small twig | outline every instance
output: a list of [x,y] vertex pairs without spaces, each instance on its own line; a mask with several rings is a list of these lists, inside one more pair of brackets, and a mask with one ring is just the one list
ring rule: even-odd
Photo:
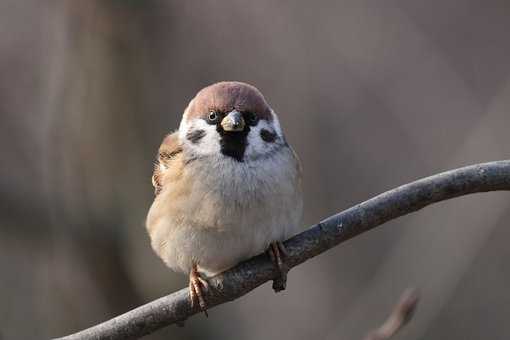
[[419,299],[417,292],[413,289],[407,289],[401,296],[398,303],[394,307],[391,313],[384,323],[377,329],[369,333],[364,340],[386,340],[392,337],[408,323],[413,316]]
[[[284,242],[287,252],[286,263],[289,269],[339,244],[388,221],[413,212],[437,202],[472,193],[505,190],[510,190],[510,161],[506,160],[470,166],[442,173],[410,183],[384,193],[324,220],[316,225]],[[198,306],[191,307],[187,288],[151,302],[100,324],[60,339],[65,340],[90,339],[131,339],[140,337],[168,325],[180,322],[201,311]],[[209,308],[238,298],[266,282],[277,278],[279,274],[265,254],[250,259],[223,273],[208,279],[210,289],[205,296]]]

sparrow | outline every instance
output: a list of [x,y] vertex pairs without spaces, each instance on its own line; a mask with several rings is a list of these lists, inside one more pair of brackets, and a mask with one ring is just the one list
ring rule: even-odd
[[146,225],[153,249],[169,268],[189,275],[189,294],[192,306],[198,303],[200,309],[207,315],[207,305],[204,292],[208,289],[207,278],[232,267],[244,260],[267,251],[279,274],[272,285],[276,292],[285,289],[287,269],[285,263],[286,249],[281,242],[299,232],[303,208],[300,161],[284,136],[277,115],[257,88],[246,83],[230,81],[217,83],[201,89],[190,102],[185,110],[178,130],[166,136],[160,146],[152,178],[155,193],[155,197],[147,217]]

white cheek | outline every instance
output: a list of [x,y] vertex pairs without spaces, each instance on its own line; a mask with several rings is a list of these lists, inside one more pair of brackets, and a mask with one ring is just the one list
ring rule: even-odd
[[[283,138],[279,129],[279,124],[275,125],[278,122],[274,119],[272,123],[270,123],[265,120],[260,120],[256,126],[250,128],[250,131],[248,135],[248,145],[246,149],[245,154],[249,159],[255,157],[272,152],[275,149],[280,147],[283,142]],[[277,134],[277,139],[273,142],[267,142],[263,140],[260,133],[262,129],[264,129]]]
[[[206,122],[202,119],[194,119],[193,121],[189,122],[183,118],[179,128],[179,137],[185,147],[189,150],[198,155],[205,155],[218,154],[220,151],[220,138],[215,125],[211,125]],[[193,143],[186,138],[187,133],[193,130],[204,130],[205,134],[203,138],[198,141],[198,143]]]

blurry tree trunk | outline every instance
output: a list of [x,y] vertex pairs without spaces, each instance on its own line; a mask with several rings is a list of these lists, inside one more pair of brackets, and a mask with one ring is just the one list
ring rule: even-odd
[[[139,11],[142,5],[136,6],[129,2],[101,1],[68,2],[62,0],[57,6],[54,29],[59,36],[55,52],[50,58],[49,78],[52,91],[47,109],[50,117],[47,150],[46,178],[49,209],[52,213],[54,261],[51,269],[57,286],[74,287],[81,291],[67,291],[54,287],[55,298],[62,299],[76,312],[67,321],[65,315],[61,315],[62,325],[55,325],[60,329],[74,326],[70,322],[80,315],[81,320],[93,320],[129,309],[141,302],[127,272],[123,259],[122,238],[129,227],[140,227],[143,218],[132,221],[124,221],[123,214],[136,206],[140,209],[144,183],[134,183],[129,187],[120,186],[123,177],[134,178],[133,174],[142,171],[139,149],[140,145],[136,127],[140,124],[142,95],[138,87],[142,53],[137,47],[141,39],[139,26],[143,24],[143,15],[136,15],[133,6]],[[58,284],[69,280],[73,284]]]

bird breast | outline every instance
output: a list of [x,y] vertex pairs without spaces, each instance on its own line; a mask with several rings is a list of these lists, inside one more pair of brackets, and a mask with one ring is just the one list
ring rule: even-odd
[[160,256],[172,269],[188,272],[192,262],[196,262],[204,272],[213,273],[223,270],[244,259],[262,252],[270,242],[287,238],[296,232],[300,222],[302,206],[297,160],[289,147],[274,157],[256,162],[240,162],[220,155],[216,158],[198,159],[188,163],[180,174],[166,180],[164,189],[154,202],[149,213],[147,224],[153,247]]

